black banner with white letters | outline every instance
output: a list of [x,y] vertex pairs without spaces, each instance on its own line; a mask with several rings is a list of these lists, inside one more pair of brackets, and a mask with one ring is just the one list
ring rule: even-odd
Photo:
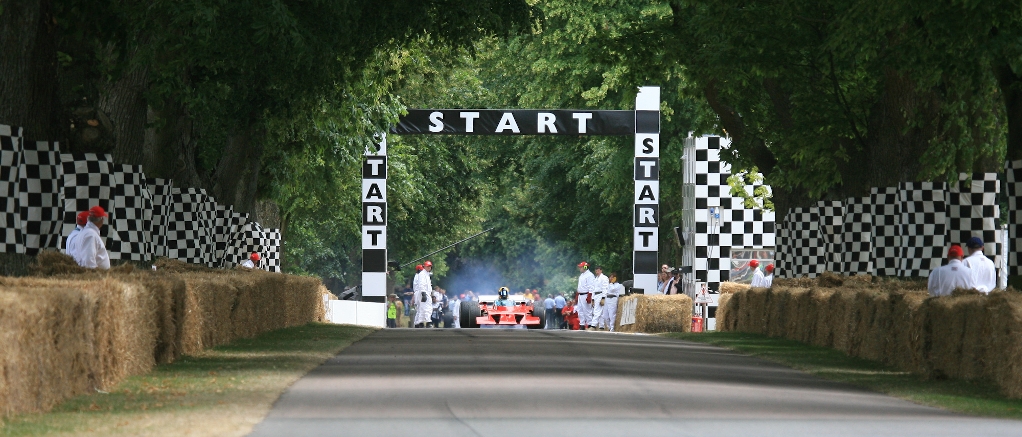
[[636,111],[622,110],[507,110],[485,109],[410,109],[390,131],[394,134],[450,134],[475,135],[635,135]]

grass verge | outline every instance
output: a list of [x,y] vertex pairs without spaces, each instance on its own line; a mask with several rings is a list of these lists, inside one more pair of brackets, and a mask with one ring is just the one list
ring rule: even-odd
[[985,381],[947,380],[933,380],[872,361],[851,357],[837,350],[809,345],[795,341],[756,334],[728,332],[712,332],[708,333],[671,333],[663,335],[671,338],[712,344],[779,363],[830,380],[847,383],[908,400],[916,403],[971,415],[992,417],[1022,419],[1022,400],[1008,398],[1000,394],[996,385]]
[[373,332],[373,328],[314,323],[308,325],[274,331],[249,339],[244,339],[191,356],[186,356],[171,364],[158,366],[154,371],[146,375],[130,377],[109,393],[96,393],[68,399],[49,413],[20,415],[0,421],[0,435],[11,436],[36,435],[163,435],[218,436],[245,435],[263,418],[279,395],[296,380],[347,346]]

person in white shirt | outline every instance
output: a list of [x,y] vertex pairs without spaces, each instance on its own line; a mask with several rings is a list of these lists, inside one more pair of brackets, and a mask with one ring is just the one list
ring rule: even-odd
[[962,263],[963,253],[961,247],[957,245],[952,245],[948,252],[948,256],[949,260],[948,264],[937,268],[930,272],[928,283],[928,291],[931,296],[947,296],[951,294],[953,290],[960,288],[967,289],[976,289],[972,271]]
[[616,315],[618,303],[618,298],[624,295],[625,291],[624,286],[617,282],[616,273],[611,272],[609,279],[609,283],[608,292],[605,299],[606,304],[604,306],[600,323],[601,328],[605,326],[607,330],[613,332],[616,319]]
[[753,271],[753,276],[752,280],[750,284],[751,287],[764,287],[765,276],[761,270],[759,270],[759,261],[754,259],[749,261],[748,265]]
[[414,296],[413,301],[416,306],[416,312],[413,326],[417,328],[430,327],[433,308],[432,287],[430,273],[432,266],[432,262],[427,260],[423,265],[423,270],[418,273],[414,282]]
[[984,244],[983,240],[977,237],[972,237],[966,244],[970,254],[968,257],[963,260],[963,264],[971,269],[977,290],[984,293],[988,293],[997,288],[997,279],[996,270],[994,264],[984,253]]
[[250,255],[249,260],[244,261],[240,266],[251,269],[255,269],[257,267],[260,260],[260,255],[254,252]]
[[605,300],[609,287],[609,279],[603,273],[602,266],[596,266],[594,270],[596,282],[595,290],[593,294],[591,324],[590,328],[594,330],[599,329],[604,329],[602,315],[606,304]]
[[88,222],[68,245],[68,253],[72,255],[80,266],[87,268],[97,268],[106,270],[110,268],[110,259],[103,240],[100,234],[100,230],[104,223],[107,214],[102,207],[97,205],[89,209]]
[[596,289],[596,278],[590,270],[587,262],[583,261],[578,264],[580,275],[578,281],[577,292],[578,294],[575,309],[579,318],[580,329],[586,330],[592,322],[592,316],[593,294]]
[[772,280],[774,277],[774,271],[775,267],[774,264],[768,264],[765,268],[767,274],[764,278],[762,287],[766,288],[770,288],[772,285]]
[[453,327],[456,328],[460,328],[460,313],[461,301],[464,295],[460,295],[455,294],[449,302],[449,310],[451,310]]
[[77,214],[76,219],[76,227],[69,234],[65,241],[63,248],[63,253],[73,256],[75,256],[71,253],[70,248],[73,240],[86,225],[88,221],[89,211],[82,211]]

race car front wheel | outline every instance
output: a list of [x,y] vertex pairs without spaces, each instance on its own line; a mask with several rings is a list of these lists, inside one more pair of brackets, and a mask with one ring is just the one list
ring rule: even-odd
[[528,329],[541,329],[545,328],[546,318],[545,310],[544,309],[533,307],[532,315],[540,319],[540,323],[537,325],[528,325]]
[[477,319],[475,319],[481,315],[481,310],[479,304],[473,301],[462,301],[460,305],[460,324],[462,328],[478,328]]

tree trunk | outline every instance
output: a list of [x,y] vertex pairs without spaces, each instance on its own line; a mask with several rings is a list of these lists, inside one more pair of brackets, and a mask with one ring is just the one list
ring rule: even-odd
[[146,129],[142,161],[143,167],[148,177],[152,177],[173,179],[176,187],[201,187],[202,180],[199,175],[196,164],[195,155],[196,144],[192,136],[193,122],[180,104],[170,103],[160,110],[149,109],[147,116],[150,127]]
[[144,94],[148,85],[148,68],[143,66],[133,66],[115,82],[107,86],[99,100],[99,108],[108,115],[114,126],[115,144],[113,155],[114,161],[122,164],[141,165],[145,168],[145,143],[148,108]]
[[1007,161],[1013,161],[1022,159],[1022,77],[1015,73],[1009,64],[1005,63],[994,67],[995,75],[998,81],[999,88],[1004,98],[1005,110],[1008,131],[1007,138]]
[[60,124],[57,78],[56,33],[52,0],[9,0],[2,3],[3,10],[0,14],[0,123],[24,127],[24,137],[39,140],[63,140]]
[[211,193],[222,204],[232,205],[236,212],[255,214],[257,220],[256,201],[258,182],[264,143],[259,128],[260,124],[253,119],[247,125],[236,129],[228,135],[228,141],[221,160],[214,174]]

